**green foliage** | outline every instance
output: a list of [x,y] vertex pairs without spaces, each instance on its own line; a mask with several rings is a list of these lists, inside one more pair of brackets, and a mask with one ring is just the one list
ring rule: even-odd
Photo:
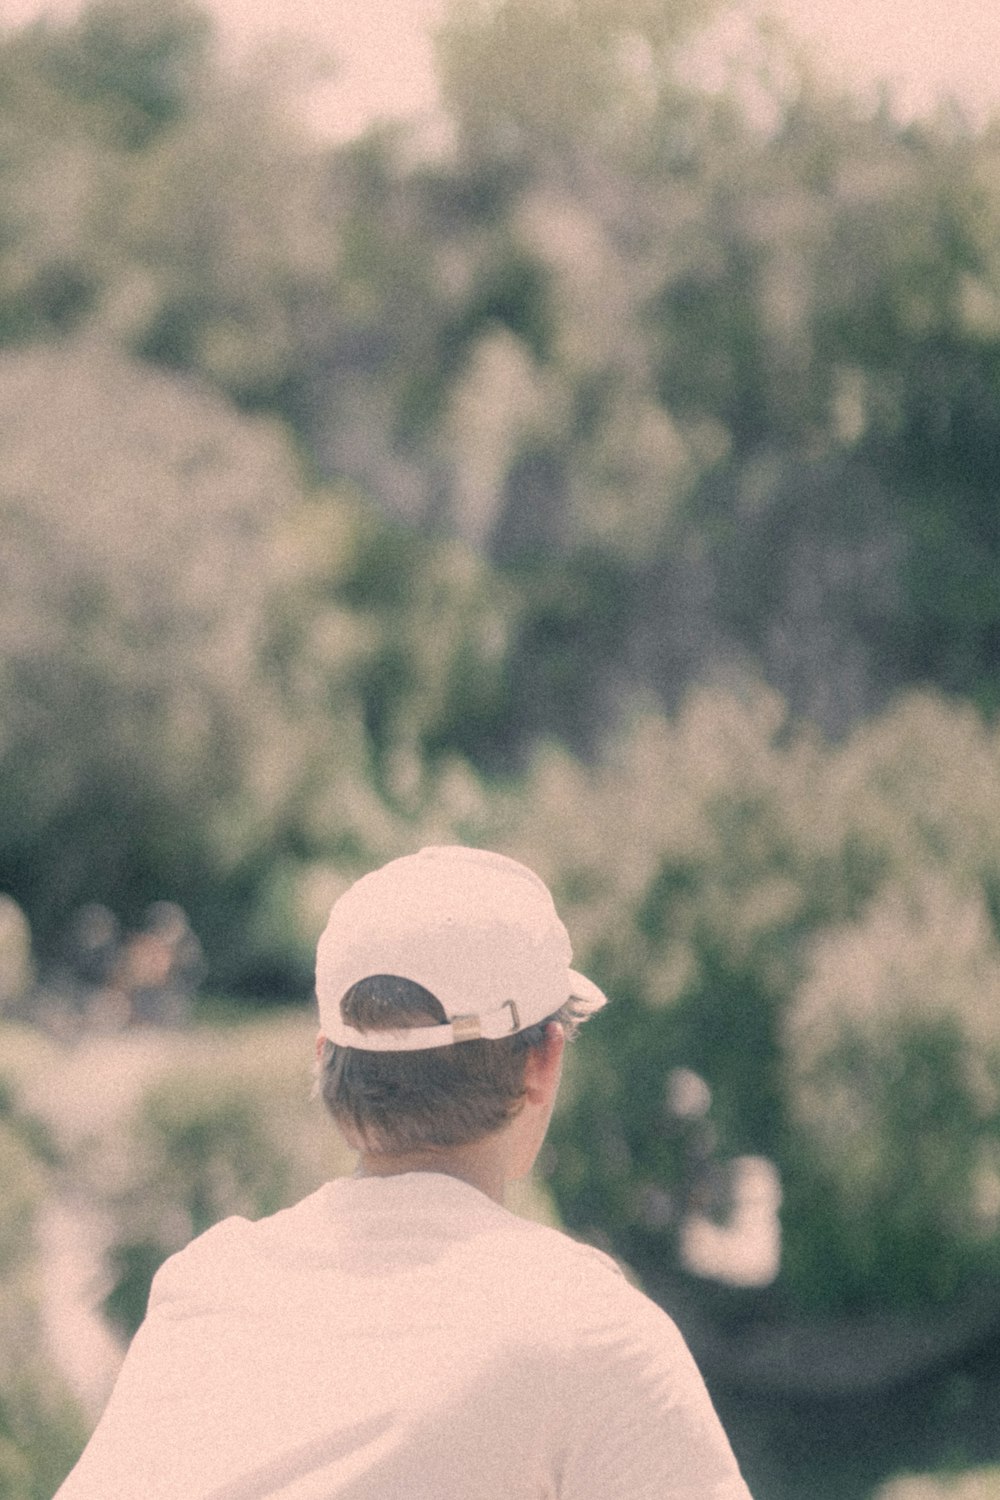
[[24,51],[59,96],[96,123],[100,120],[112,143],[134,150],[145,148],[158,133],[182,117],[195,101],[198,86],[206,71],[211,24],[202,8],[185,0],[172,0],[152,13],[134,0],[101,0],[85,9],[79,18],[62,32],[53,32],[43,24],[27,31],[13,46]]
[[29,1358],[16,1382],[4,1391],[0,1412],[0,1491],[7,1500],[50,1500],[76,1460],[85,1438],[85,1421],[53,1370],[44,1362],[33,1363]]
[[0,1030],[0,1197],[4,1206],[0,1236],[0,1494],[13,1500],[49,1500],[76,1458],[85,1433],[85,1419],[48,1354],[41,1299],[39,1226],[46,1196],[52,1191],[54,1158],[52,1136],[28,1105],[27,1086],[35,1069],[56,1066],[56,1054],[37,1039],[5,1024]]
[[135,1154],[131,1166],[138,1179],[119,1204],[125,1224],[109,1256],[113,1285],[103,1305],[111,1323],[129,1339],[144,1317],[151,1280],[162,1260],[219,1220],[235,1212],[253,1218],[275,1212],[288,1201],[290,1166],[273,1148],[259,1122],[260,1103],[240,1087],[214,1079],[210,1092],[184,1080],[160,1085],[143,1103],[142,1117],[133,1140]]
[[[506,562],[525,552],[548,559],[558,591],[563,561],[594,548],[624,564],[642,615],[598,672],[607,702],[625,673],[675,699],[708,658],[747,651],[794,707],[837,733],[885,702],[894,685],[930,682],[995,707],[996,549],[991,491],[998,336],[995,140],[943,116],[906,127],[831,91],[775,38],[760,40],[762,68],[736,64],[727,91],[713,97],[684,83],[683,42],[712,16],[703,4],[510,2],[457,9],[439,39],[445,98],[456,132],[455,152],[432,162],[409,155],[405,132],[376,131],[360,144],[324,154],[293,128],[288,73],[270,82],[222,66],[200,13],[185,6],[93,5],[76,22],[11,32],[2,48],[5,195],[0,251],[0,338],[23,341],[89,326],[130,352],[204,376],[243,406],[264,407],[291,422],[318,472],[347,475],[407,519],[449,529]],[[661,589],[645,588],[647,567],[678,567],[699,607],[682,632]],[[650,643],[668,635],[681,641],[664,662]]]
[[1000,965],[996,933],[979,892],[962,890],[965,880],[936,874],[907,893],[889,884],[856,925],[823,936],[790,1017],[795,1107],[819,1150],[820,1162],[849,1246],[850,1263],[839,1270],[840,1299],[874,1298],[923,1303],[953,1299],[970,1275],[988,1279],[996,1273],[996,1234],[1000,1203],[1000,1161],[996,1148],[1000,1087],[1000,1028],[997,1024]]
[[219,1220],[235,1214],[253,1219],[278,1211],[346,1166],[346,1152],[309,1097],[310,1027],[298,1013],[291,1021],[279,1019],[242,1026],[200,1030],[185,1038],[176,1038],[141,1084],[129,1117],[118,1121],[114,1134],[124,1133],[129,1145],[125,1154],[107,1132],[94,1136],[78,1162],[90,1192],[107,1208],[113,1229],[107,1259],[111,1285],[103,1310],[125,1338],[131,1337],[145,1314],[150,1282],[162,1261]]
[[203,374],[243,404],[289,413],[301,384],[294,351],[307,346],[316,304],[328,291],[331,255],[315,163],[302,151],[283,93],[289,79],[278,69],[265,87],[247,70],[237,77],[223,70],[211,43],[211,24],[201,7],[179,0],[152,9],[136,0],[98,0],[67,26],[42,23],[10,34],[0,49],[0,114],[4,127],[5,206],[0,228],[0,343],[50,337],[88,328],[127,352]]
[[995,1500],[1000,1494],[1000,1469],[981,1468],[964,1473],[937,1476],[923,1475],[904,1476],[891,1481],[876,1492],[875,1500]]
[[113,0],[88,6],[77,19],[58,27],[45,20],[6,34],[0,52],[0,117],[4,127],[0,162],[6,192],[0,228],[0,343],[69,332],[99,309],[111,310],[104,296],[110,282],[135,282],[133,271],[120,278],[121,252],[109,256],[109,240],[120,240],[144,155],[202,101],[201,87],[209,70],[209,22],[200,8],[175,0],[152,11],[134,0]]
[[788,727],[778,703],[702,692],[673,721],[639,721],[602,764],[587,771],[555,751],[537,760],[510,815],[506,844],[551,880],[583,961],[616,999],[581,1043],[553,1139],[556,1201],[567,1220],[588,1233],[609,1234],[616,1251],[653,1281],[677,1260],[675,1237],[692,1184],[691,1137],[671,1114],[668,1085],[674,1068],[690,1068],[706,1079],[717,1100],[711,1115],[717,1156],[765,1155],[779,1163],[784,1189],[785,1258],[775,1294],[795,1314],[942,1304],[995,1275],[1000,1183],[995,1147],[1000,1099],[1000,942],[986,902],[1000,859],[994,807],[1000,792],[1000,750],[994,733],[932,700],[914,700],[836,749]]
[[0,894],[0,1014],[25,999],[35,984],[35,972],[30,927],[18,904],[10,897]]
[[592,146],[614,144],[648,122],[670,51],[684,33],[712,10],[705,0],[580,0],[503,0],[498,4],[454,5],[439,38],[439,63],[445,101],[467,152],[484,156],[519,153],[543,160],[551,153],[561,160],[584,159]]
[[[275,772],[294,775],[294,752],[282,730],[260,662],[272,592],[280,575],[279,529],[298,499],[294,470],[277,433],[196,392],[99,348],[82,345],[73,352],[39,349],[8,356],[0,368],[0,421],[6,458],[0,493],[7,542],[3,568],[0,764],[6,792],[0,824],[0,870],[25,903],[43,951],[76,904],[99,898],[132,920],[142,904],[172,892],[188,902],[228,875],[238,886],[240,869],[258,850],[283,793],[279,785],[265,807],[254,789]],[[273,760],[277,733],[287,760],[287,773]]]

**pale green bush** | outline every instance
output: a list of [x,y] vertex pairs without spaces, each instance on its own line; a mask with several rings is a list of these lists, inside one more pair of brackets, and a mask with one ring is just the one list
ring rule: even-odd
[[91,1193],[109,1214],[111,1238],[108,1255],[113,1285],[105,1307],[116,1326],[130,1336],[144,1315],[150,1280],[160,1262],[220,1219],[236,1214],[253,1219],[277,1211],[347,1167],[348,1155],[310,1094],[313,1027],[299,1012],[234,1027],[202,1028],[172,1039],[120,1122],[124,1129],[93,1136],[82,1158]]
[[39,1222],[46,1196],[55,1186],[54,1153],[49,1132],[26,1108],[24,1083],[29,1067],[52,1063],[56,1049],[15,1027],[0,1026],[0,1214],[0,1494],[7,1500],[48,1500],[74,1460],[86,1430],[85,1418],[49,1354],[42,1304]]
[[605,1236],[628,1262],[654,1270],[676,1264],[675,1234],[690,1190],[692,1137],[670,1114],[667,1083],[674,1067],[690,1068],[706,1080],[714,1096],[707,1129],[716,1159],[762,1154],[778,1163],[784,1188],[784,1267],[777,1287],[792,1308],[819,1310],[946,1300],[996,1263],[1000,1170],[995,1146],[1000,1096],[1000,736],[970,712],[930,696],[914,696],[837,747],[790,723],[773,694],[702,689],[673,718],[639,716],[591,767],[552,747],[539,753],[523,786],[493,804],[492,839],[536,868],[551,885],[575,942],[577,962],[607,987],[613,1003],[592,1023],[571,1060],[551,1154],[558,1206],[572,1225]]
[[1000,1468],[982,1468],[958,1475],[930,1476],[902,1476],[894,1479],[877,1491],[874,1500],[1000,1500]]

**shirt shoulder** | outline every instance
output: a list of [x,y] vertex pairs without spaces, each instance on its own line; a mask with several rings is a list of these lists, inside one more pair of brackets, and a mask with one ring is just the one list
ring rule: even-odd
[[544,1310],[544,1322],[536,1321],[540,1347],[546,1350],[550,1399],[567,1415],[567,1439],[561,1467],[560,1495],[567,1500],[605,1500],[619,1496],[642,1500],[751,1500],[705,1384],[682,1334],[671,1315],[630,1280],[612,1256],[545,1226],[530,1226],[534,1264],[545,1268],[535,1279],[535,1311]]
[[253,1228],[253,1222],[239,1216],[231,1216],[210,1227],[164,1261],[153,1276],[147,1311],[162,1310],[181,1300],[187,1301],[200,1288],[206,1292],[210,1291],[219,1277],[230,1275],[234,1265],[249,1244]]
[[606,1252],[559,1229],[510,1216],[513,1222],[497,1233],[494,1240],[495,1254],[509,1254],[538,1277],[541,1285],[561,1284],[568,1295],[586,1305],[593,1299],[613,1299],[619,1306],[656,1308],[649,1298],[635,1285],[619,1262]]
[[233,1215],[219,1221],[195,1237],[161,1264],[152,1281],[149,1310],[178,1298],[188,1299],[199,1290],[233,1289],[238,1275],[245,1275],[269,1249],[292,1260],[296,1252],[317,1236],[317,1204],[321,1194],[317,1192],[271,1215],[252,1220],[244,1216]]
[[572,1271],[578,1276],[592,1280],[596,1283],[629,1284],[622,1267],[611,1255],[585,1241],[580,1240],[563,1230],[547,1225],[509,1215],[508,1233],[520,1238],[525,1250],[543,1261]]

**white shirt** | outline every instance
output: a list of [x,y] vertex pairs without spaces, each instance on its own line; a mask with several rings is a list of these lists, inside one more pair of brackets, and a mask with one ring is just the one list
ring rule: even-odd
[[294,1207],[257,1222],[228,1218],[164,1263],[153,1282],[146,1320],[134,1338],[103,1418],[56,1500],[617,1500],[750,1500],[694,1361],[671,1319],[625,1279],[613,1260],[557,1231],[520,1219],[465,1182],[439,1173],[333,1180]]

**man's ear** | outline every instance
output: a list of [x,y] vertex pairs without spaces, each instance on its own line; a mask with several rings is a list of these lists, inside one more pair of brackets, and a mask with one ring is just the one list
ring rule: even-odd
[[316,1041],[316,1059],[318,1063],[322,1060],[323,1052],[326,1045],[327,1039],[321,1031],[317,1036]]
[[529,1051],[526,1059],[524,1079],[525,1092],[530,1102],[542,1102],[553,1089],[558,1086],[565,1044],[565,1034],[559,1022],[553,1022],[547,1027],[542,1045]]

